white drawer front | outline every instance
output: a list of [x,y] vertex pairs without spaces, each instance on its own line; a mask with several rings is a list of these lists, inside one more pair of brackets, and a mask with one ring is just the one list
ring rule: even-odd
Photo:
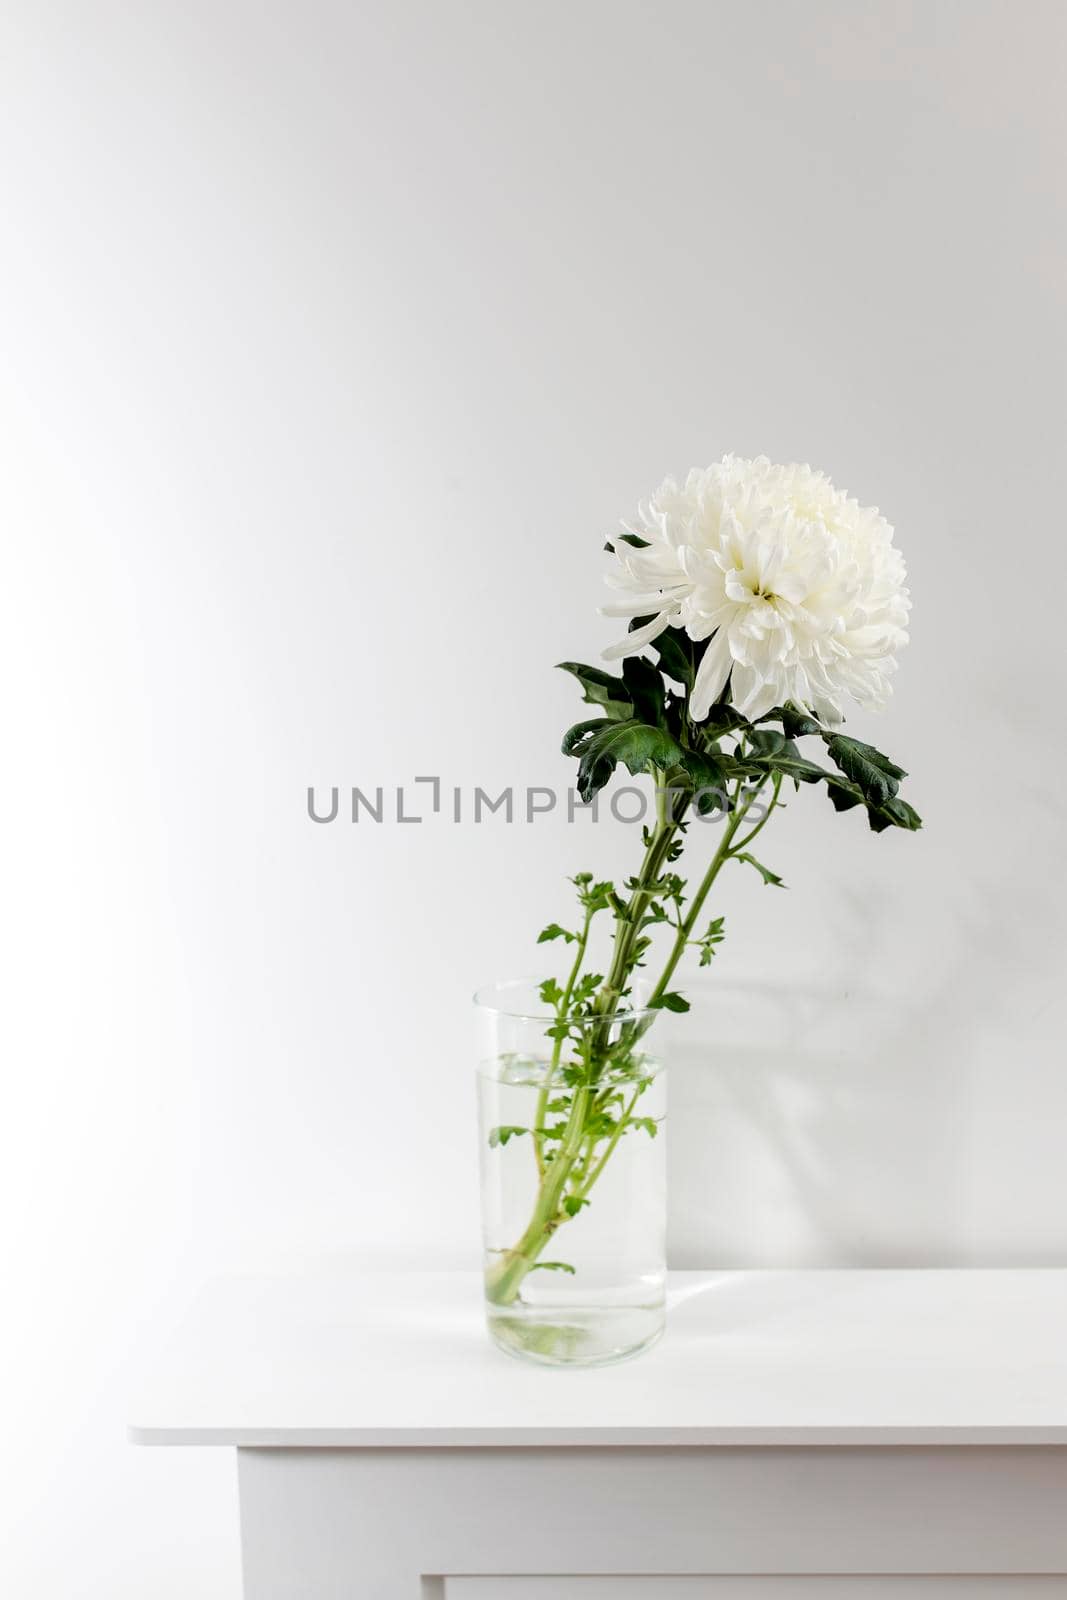
[[495,1576],[445,1578],[443,1584],[445,1600],[1056,1600],[1067,1599],[1067,1576],[812,1575],[804,1576],[670,1576],[639,1577]]

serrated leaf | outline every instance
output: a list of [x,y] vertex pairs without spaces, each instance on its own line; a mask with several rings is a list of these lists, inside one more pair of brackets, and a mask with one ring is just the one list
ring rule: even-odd
[[680,764],[683,771],[692,783],[697,809],[701,815],[706,815],[713,810],[725,809],[728,803],[728,782],[723,761],[707,753],[687,749],[683,752]]
[[584,802],[589,805],[593,796],[610,778],[617,763],[621,762],[635,775],[653,765],[666,768],[677,763],[682,752],[668,731],[632,719],[622,722],[605,724],[586,746],[579,765],[578,790]]
[[832,803],[837,811],[843,812],[861,805],[866,808],[868,822],[872,831],[880,833],[892,827],[898,827],[908,831],[918,831],[922,826],[921,818],[914,808],[897,796],[892,796],[880,805],[867,798],[856,783],[831,775],[827,778],[827,789]]
[[883,805],[897,794],[899,782],[907,774],[873,746],[840,734],[834,734],[826,738],[827,751],[837,767],[853,782],[857,784],[865,797],[876,805]]
[[622,679],[606,672],[599,668],[576,662],[557,663],[558,670],[564,670],[578,679],[583,691],[583,700],[588,704],[601,707],[605,716],[613,720],[622,720],[633,715],[633,707]]
[[658,1002],[658,1007],[677,1013],[683,1013],[690,1011],[690,1004],[679,992],[666,992]]
[[549,978],[541,982],[539,989],[540,998],[544,1003],[555,1006],[563,999],[563,992],[556,978]]
[[863,794],[855,785],[829,774],[827,780],[827,789],[834,808],[839,812],[844,812],[854,807],[865,803]]
[[722,701],[711,707],[707,716],[701,724],[701,730],[707,735],[717,739],[721,735],[748,729],[752,724],[728,702]]
[[724,917],[720,916],[711,921],[706,932],[697,943],[701,951],[699,966],[704,967],[710,964],[716,952],[716,947],[725,940],[724,925]]
[[623,679],[636,719],[654,726],[664,726],[665,690],[659,671],[648,659],[640,656],[624,658],[622,670]]
[[670,627],[651,642],[651,648],[658,656],[661,671],[674,681],[691,688],[695,674],[691,643],[683,630]]
[[823,727],[809,714],[790,704],[773,708],[758,720],[762,722],[776,720],[781,722],[784,735],[789,741],[807,735],[822,733]]
[[562,937],[567,943],[574,942],[577,936],[561,927],[558,923],[550,923],[538,935],[537,943],[550,942]]
[[755,856],[748,852],[741,852],[736,855],[736,860],[750,864],[759,872],[765,884],[785,887],[782,878],[763,865]]
[[588,746],[597,731],[611,725],[611,718],[599,717],[581,720],[566,731],[561,742],[561,750],[564,755],[580,757]]
[[909,831],[918,831],[923,825],[918,813],[906,802],[896,796],[877,807],[869,807],[868,818],[872,831],[880,832],[891,826],[899,827]]
[[749,755],[754,758],[756,767],[767,772],[777,772],[792,778],[797,782],[814,782],[826,780],[830,775],[827,770],[803,757],[793,741],[775,729],[755,728],[748,733]]
[[613,776],[617,763],[611,756],[595,756],[590,760],[585,762],[579,771],[577,786],[579,795],[584,804],[591,804],[596,794],[606,786]]
[[490,1147],[506,1146],[511,1138],[520,1136],[528,1132],[527,1128],[514,1125],[499,1125],[491,1130],[488,1141]]
[[748,744],[751,751],[757,754],[769,757],[782,752],[788,748],[789,742],[784,734],[776,729],[755,727],[748,734]]
[[656,1119],[649,1117],[636,1117],[631,1119],[630,1124],[633,1128],[647,1132],[651,1138],[655,1138],[658,1133],[658,1125]]

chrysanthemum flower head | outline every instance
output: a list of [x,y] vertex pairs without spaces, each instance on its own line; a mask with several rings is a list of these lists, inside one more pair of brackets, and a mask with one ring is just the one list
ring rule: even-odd
[[880,708],[888,698],[897,652],[907,641],[908,596],[903,558],[893,543],[893,530],[876,508],[865,508],[809,466],[727,456],[709,468],[691,470],[682,486],[669,477],[639,512],[615,548],[617,565],[608,579],[619,598],[602,610],[612,617],[653,617],[604,653],[608,660],[637,653],[669,626],[682,626],[693,641],[707,641],[690,700],[690,715],[700,722],[730,684],[733,703],[748,719],[759,717],[773,706],[793,702],[828,723],[841,722],[848,699],[866,708]]

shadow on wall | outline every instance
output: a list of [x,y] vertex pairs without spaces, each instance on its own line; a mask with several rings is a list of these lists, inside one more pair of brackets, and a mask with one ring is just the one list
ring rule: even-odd
[[895,1000],[845,989],[801,990],[752,983],[695,996],[690,1031],[671,1027],[669,1144],[671,1264],[678,1267],[930,1265],[960,1258],[965,1227],[967,1096],[961,1091],[968,1045],[954,1018],[941,1021],[930,1006],[910,1013]]
[[685,988],[694,1010],[656,1022],[671,1071],[668,1126],[670,1262],[677,1267],[900,1266],[1067,1266],[1067,1208],[1064,1204],[1062,1131],[1067,1111],[1065,1060],[1062,805],[1049,801],[1033,811],[1033,823],[984,856],[971,839],[950,836],[936,868],[939,893],[925,895],[914,939],[901,935],[900,901],[882,887],[825,886],[814,934],[814,954],[828,944],[836,953],[832,981],[807,986],[786,977],[790,955],[780,944],[768,954],[767,972],[735,984],[712,973]]
[[1004,921],[1000,935],[972,927],[953,944],[965,953],[935,988],[913,998],[878,993],[866,964],[863,939],[853,945],[853,972],[836,987],[791,987],[780,982],[689,986],[693,1013],[670,1022],[662,1047],[671,1069],[668,1129],[670,1174],[669,1247],[675,1267],[904,1266],[994,1264],[974,1236],[970,1211],[975,1191],[998,1181],[983,1163],[983,1141],[973,1126],[988,1058],[1002,1032],[1017,1037],[1019,999],[1004,987]]

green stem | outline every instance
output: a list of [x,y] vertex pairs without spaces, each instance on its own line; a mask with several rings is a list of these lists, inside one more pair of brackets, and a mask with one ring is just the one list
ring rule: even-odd
[[656,1007],[662,1000],[679,961],[687,946],[708,894],[720,870],[732,853],[731,847],[736,833],[763,785],[757,786],[743,803],[740,799],[741,784],[739,779],[734,791],[734,808],[726,824],[723,836],[685,917],[681,921],[665,967],[649,1001],[650,1007]]
[[779,801],[779,794],[783,777],[782,773],[775,773],[772,779],[773,794],[771,802],[763,816],[753,829],[741,840],[734,845],[731,853],[735,855],[746,849],[757,836],[766,824]]
[[[587,1069],[590,1085],[576,1090],[560,1148],[550,1165],[540,1164],[541,1185],[529,1224],[517,1244],[501,1254],[486,1272],[486,1296],[496,1304],[509,1305],[554,1232],[569,1217],[561,1204],[568,1179],[582,1152],[591,1094],[599,1075],[596,1062],[604,1053],[609,1029],[623,992],[638,931],[678,826],[665,794],[663,774],[655,772],[658,823],[650,839],[635,887],[617,923],[611,968],[596,1000],[597,1025],[590,1039]],[[535,1131],[535,1144],[541,1143]]]
[[641,1091],[639,1088],[634,1093],[624,1111],[621,1115],[604,1151],[577,1192],[579,1198],[587,1198],[589,1193],[625,1131]]
[[[561,1059],[563,1039],[559,1036],[554,1042],[554,1047],[548,1071],[539,1093],[536,1107],[533,1132],[533,1143],[539,1179],[543,1180],[545,1176],[545,1166],[543,1150],[544,1126],[549,1096]],[[557,1018],[560,1022],[566,1018],[572,992],[583,962],[590,931],[593,914],[592,909],[586,909],[582,930],[578,939],[576,956],[557,1009]]]
[[[585,1125],[598,1106],[598,1086],[610,1028],[632,968],[634,945],[678,827],[661,773],[656,772],[657,825],[650,838],[634,888],[617,921],[611,967],[595,1001],[596,1024],[584,1052],[586,1083],[575,1090],[571,1109],[558,1152],[550,1163],[545,1163],[542,1149],[545,1111],[551,1084],[559,1065],[563,1040],[557,1040],[548,1077],[539,1093],[534,1132],[540,1185],[533,1211],[523,1235],[511,1249],[502,1252],[486,1273],[486,1293],[492,1303],[506,1306],[515,1300],[523,1282],[553,1235],[569,1216],[562,1202],[573,1173],[572,1198],[586,1199],[626,1130],[640,1091],[636,1091],[620,1116],[603,1152],[589,1171],[595,1146],[589,1144]],[[724,863],[755,838],[777,804],[779,781],[776,777],[772,802],[765,816],[738,844],[734,843],[745,818],[765,785],[761,782],[742,798],[742,780],[738,780],[733,793],[733,807],[719,844],[685,917],[679,919],[676,935],[664,969],[649,1002],[649,1010],[659,1005],[691,936],[711,888]],[[558,1012],[562,1020],[566,1012],[588,940],[589,922],[587,917],[576,960]]]
[[507,1305],[515,1299],[523,1281],[557,1228],[568,1218],[561,1204],[568,1177],[581,1151],[589,1090],[581,1087],[575,1093],[572,1111],[560,1150],[552,1162],[540,1189],[530,1221],[520,1240],[510,1249],[502,1252],[486,1273],[486,1295],[494,1304]]
[[615,1015],[629,969],[630,956],[639,931],[641,919],[652,897],[654,888],[677,829],[677,821],[668,814],[662,773],[655,771],[657,826],[650,839],[634,890],[617,925],[611,968],[597,998],[597,1010],[608,1022]]

